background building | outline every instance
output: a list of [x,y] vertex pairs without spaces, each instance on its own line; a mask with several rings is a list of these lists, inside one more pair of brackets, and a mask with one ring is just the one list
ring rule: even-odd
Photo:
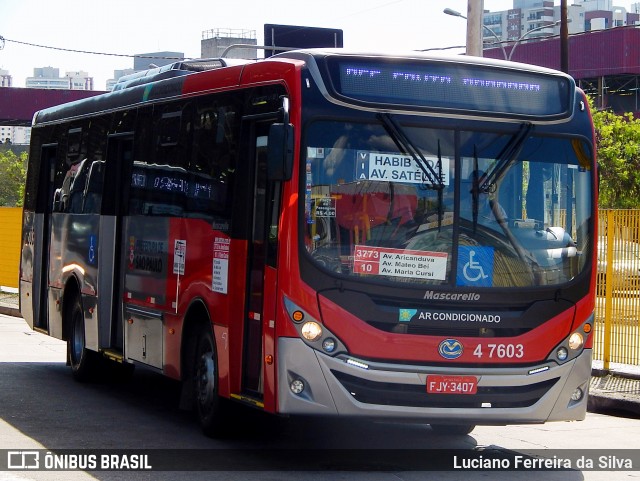
[[[483,39],[485,47],[500,42],[529,42],[560,34],[559,22],[561,17],[560,6],[554,6],[554,0],[514,0],[512,9],[493,12],[486,11],[483,16]],[[640,2],[632,5],[631,12],[627,12],[625,8],[613,6],[612,0],[573,0],[567,8],[567,15],[569,20],[568,29],[570,35],[586,32],[640,24]]]
[[[222,57],[222,55],[229,46],[237,44],[250,45],[257,45],[256,30],[230,29],[223,29],[219,28],[204,31],[202,32],[201,49],[201,58],[217,58]],[[253,59],[257,58],[257,49],[252,47],[238,48],[230,49],[225,56],[228,58],[238,58]]]
[[43,67],[41,68],[34,68],[34,73],[33,77],[28,77],[25,82],[26,88],[53,89],[86,90],[93,90],[93,78],[86,72],[82,71],[70,72],[66,72],[64,77],[60,77],[58,68],[50,67]]
[[11,87],[12,85],[12,77],[9,72],[9,71],[1,69],[0,70],[0,87]]
[[[568,73],[575,78],[579,86],[595,99],[598,108],[610,108],[617,113],[631,112],[640,117],[640,29],[635,27],[640,25],[640,3],[633,4],[630,12],[612,5],[612,0],[575,0],[574,4],[568,6],[569,31],[568,44]],[[484,12],[485,36],[484,57],[503,59],[505,55],[514,61],[557,69],[561,68],[559,28],[555,23],[560,21],[560,7],[554,7],[552,0],[514,0],[514,9],[503,12]],[[498,28],[495,35],[487,36],[494,27]],[[499,44],[495,36],[500,38]],[[543,27],[533,32],[539,26]]]
[[14,145],[24,145],[30,143],[30,127],[12,126],[0,126],[0,141],[4,144],[8,142]]
[[[26,127],[0,125],[0,142],[4,144],[8,141],[12,144],[17,145],[28,144],[30,141],[30,128]],[[12,77],[9,71],[7,70],[0,69],[0,88],[5,87],[12,87]]]

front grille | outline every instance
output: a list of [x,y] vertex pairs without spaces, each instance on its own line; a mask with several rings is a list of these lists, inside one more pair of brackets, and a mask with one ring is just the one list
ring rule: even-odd
[[555,385],[559,378],[552,379],[537,383],[520,386],[514,386],[478,387],[475,395],[440,394],[430,394],[426,392],[426,387],[421,385],[390,383],[372,381],[359,378],[339,371],[331,370],[333,374],[342,385],[357,401],[368,404],[414,407],[437,408],[478,408],[484,406],[488,408],[520,408],[532,406]]
[[377,329],[387,332],[428,336],[451,337],[490,337],[499,338],[516,337],[527,333],[533,330],[529,327],[516,328],[508,327],[502,327],[494,325],[478,327],[476,326],[469,327],[443,326],[433,326],[415,323],[393,322],[382,322],[367,320],[366,322]]

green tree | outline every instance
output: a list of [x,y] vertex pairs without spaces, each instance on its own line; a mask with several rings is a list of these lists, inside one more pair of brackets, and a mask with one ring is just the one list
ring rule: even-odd
[[590,103],[595,127],[597,155],[600,168],[599,204],[601,208],[621,209],[636,208],[640,207],[640,119],[634,119],[631,113],[619,115],[609,110],[596,110],[590,98]]
[[0,148],[0,206],[11,207],[22,206],[24,194],[26,172],[27,152],[17,155],[9,148]]

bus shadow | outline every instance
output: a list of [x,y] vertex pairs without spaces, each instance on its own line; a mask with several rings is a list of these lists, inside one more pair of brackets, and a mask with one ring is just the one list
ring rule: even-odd
[[[427,425],[347,419],[295,417],[280,418],[247,408],[235,409],[234,429],[223,438],[211,439],[203,436],[192,413],[179,410],[180,384],[154,373],[138,369],[128,380],[107,377],[98,382],[82,384],[73,381],[69,368],[62,363],[0,363],[0,417],[9,426],[0,427],[0,439],[11,439],[16,445],[2,445],[3,450],[31,447],[50,450],[146,450],[157,460],[159,456],[190,471],[198,466],[204,471],[251,471],[280,472],[300,475],[317,471],[335,471],[391,473],[396,472],[441,471],[441,479],[449,479],[446,474],[455,470],[454,455],[460,465],[466,459],[496,459],[511,460],[519,453],[498,446],[480,447],[472,435],[444,435],[434,433]],[[545,472],[545,479],[584,480],[579,471]],[[476,469],[464,472],[464,479],[485,479],[488,471]],[[99,480],[119,479],[114,473],[95,471],[90,474]],[[490,473],[492,479],[514,479],[499,470]],[[175,479],[167,474],[153,479]],[[18,433],[2,433],[6,429],[14,429]],[[180,478],[199,479],[194,475]]]

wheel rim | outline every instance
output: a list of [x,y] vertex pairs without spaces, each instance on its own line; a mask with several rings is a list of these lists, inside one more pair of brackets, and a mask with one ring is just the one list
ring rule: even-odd
[[81,358],[85,345],[83,324],[81,314],[80,312],[76,311],[73,317],[72,349],[71,353],[73,361],[77,364]]
[[197,390],[198,404],[202,411],[206,412],[211,405],[215,397],[216,382],[215,377],[215,365],[213,357],[213,353],[210,351],[202,354],[199,360],[196,375]]

